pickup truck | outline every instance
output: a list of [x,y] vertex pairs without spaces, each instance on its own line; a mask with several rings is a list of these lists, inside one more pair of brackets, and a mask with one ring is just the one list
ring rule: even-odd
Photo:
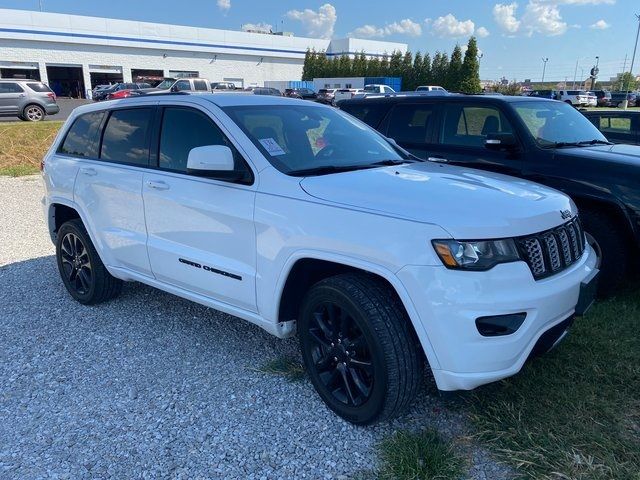
[[211,84],[207,79],[201,78],[165,78],[162,82],[155,87],[151,88],[140,89],[138,92],[141,94],[155,94],[171,92],[211,93]]
[[[569,195],[580,209],[581,219],[591,245],[598,252],[601,272],[599,287],[601,295],[613,293],[633,273],[638,271],[638,252],[640,248],[640,189],[638,182],[640,171],[640,147],[629,145],[614,145],[578,110],[565,103],[540,98],[505,96],[458,95],[454,96],[429,96],[370,98],[342,102],[339,107],[364,121],[421,159],[448,165],[456,165],[517,176],[555,188]],[[616,121],[615,127],[624,126],[623,121]]]

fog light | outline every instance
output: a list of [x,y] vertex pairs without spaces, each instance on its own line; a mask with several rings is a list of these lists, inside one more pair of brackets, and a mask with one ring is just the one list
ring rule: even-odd
[[503,336],[512,334],[518,330],[526,318],[526,313],[522,312],[521,313],[493,316],[480,317],[476,319],[476,326],[479,332],[483,336]]

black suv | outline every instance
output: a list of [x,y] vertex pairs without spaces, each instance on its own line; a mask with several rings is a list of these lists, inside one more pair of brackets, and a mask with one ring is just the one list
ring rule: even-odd
[[442,97],[405,96],[401,97],[355,99],[342,102],[340,108],[370,125],[421,159],[476,168],[525,178],[560,190],[571,196],[580,209],[588,240],[600,255],[600,292],[607,295],[622,283],[637,259],[636,253],[640,244],[640,147],[625,145],[613,145],[576,109],[562,102],[538,98],[458,95]]

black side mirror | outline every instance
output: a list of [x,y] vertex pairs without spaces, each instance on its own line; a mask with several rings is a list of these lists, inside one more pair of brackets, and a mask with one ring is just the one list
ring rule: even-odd
[[492,150],[511,150],[516,148],[517,143],[515,136],[511,133],[491,133],[486,136],[485,143],[485,148]]
[[177,85],[173,85],[170,90],[170,91],[174,93],[179,91]]

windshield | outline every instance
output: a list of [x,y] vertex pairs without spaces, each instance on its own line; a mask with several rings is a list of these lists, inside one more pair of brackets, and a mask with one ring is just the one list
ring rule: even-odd
[[526,102],[513,102],[514,109],[538,144],[543,147],[557,146],[557,144],[598,143],[607,143],[606,139],[599,131],[583,114],[567,103],[554,101],[530,101]]
[[175,79],[166,79],[156,86],[157,89],[168,89],[175,83]]
[[353,169],[368,167],[380,162],[401,162],[406,161],[387,140],[375,131],[360,121],[338,110],[314,106],[268,105],[225,107],[225,111],[242,129],[273,166],[284,173],[294,175],[310,169],[318,169],[318,174],[331,172],[322,172],[321,169]]

